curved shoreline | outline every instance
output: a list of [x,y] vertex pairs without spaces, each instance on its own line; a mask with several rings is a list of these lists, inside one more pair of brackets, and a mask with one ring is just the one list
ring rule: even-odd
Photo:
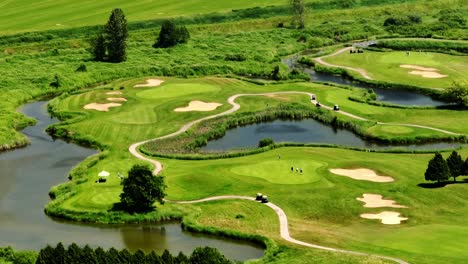
[[[129,147],[129,152],[138,159],[149,162],[155,166],[153,174],[158,175],[163,169],[161,162],[144,156],[138,152],[138,148],[142,145],[149,142],[175,136],[187,131],[194,125],[203,121],[214,118],[230,114],[240,109],[240,105],[234,101],[239,97],[246,96],[261,96],[279,94],[303,94],[311,97],[315,94],[309,92],[289,91],[277,92],[253,94],[237,94],[228,98],[228,103],[232,105],[233,107],[227,111],[210,116],[204,117],[190,122],[181,127],[178,131],[172,133],[164,136],[135,143]],[[322,246],[305,242],[295,239],[290,236],[287,216],[283,210],[278,206],[268,202],[266,205],[275,211],[278,216],[280,223],[280,237],[287,241],[295,244],[313,248],[349,254],[365,256],[370,256],[392,261],[402,264],[409,264],[406,261],[396,258],[371,254],[360,252]],[[231,199],[237,199],[255,201],[253,197],[230,195],[225,196],[217,196],[205,198],[197,200],[187,201],[172,201],[168,200],[168,202],[183,204],[199,203],[209,201]],[[376,124],[387,125],[394,125],[414,127],[424,128],[452,135],[462,135],[449,131],[420,125],[408,124],[396,124],[380,122]],[[345,115],[354,119],[365,121],[369,121],[371,120],[342,111],[338,111],[338,113]],[[329,110],[333,110],[332,107],[322,105],[322,107]],[[315,100],[310,101],[314,104],[318,102]]]

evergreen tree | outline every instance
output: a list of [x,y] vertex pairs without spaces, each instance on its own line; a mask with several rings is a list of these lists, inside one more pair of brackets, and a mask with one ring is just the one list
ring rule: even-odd
[[190,262],[187,256],[181,252],[179,252],[179,253],[175,259],[175,262],[179,264],[189,264]]
[[97,259],[97,257],[94,250],[88,245],[85,245],[81,252],[81,256],[79,260],[77,260],[81,263],[92,264],[97,264],[99,263]]
[[105,61],[106,59],[106,46],[104,34],[101,32],[100,32],[95,39],[92,40],[91,45],[91,51],[95,61]]
[[305,10],[306,12],[304,0],[290,0],[293,15],[292,20],[292,26],[301,29],[305,28]]
[[150,254],[146,255],[145,260],[146,258],[146,263],[157,264],[163,264],[161,257],[157,255],[153,250]]
[[150,263],[146,261],[145,255],[143,251],[142,250],[138,250],[133,254],[132,263],[139,264]]
[[463,165],[462,175],[468,176],[468,157],[467,157]]
[[119,250],[118,252],[115,248],[111,247],[106,253],[108,263],[115,264],[123,263],[119,261]]
[[119,263],[124,263],[129,264],[127,263],[132,263],[133,255],[126,249],[124,249],[120,251],[118,255],[119,257]]
[[108,61],[116,63],[122,62],[126,60],[126,40],[128,36],[127,22],[125,16],[123,12],[120,8],[115,8],[112,12],[106,25],[104,30],[107,49],[108,55]]
[[436,181],[439,183],[448,179],[450,175],[450,173],[449,168],[446,161],[442,156],[440,153],[436,153],[434,157],[434,158],[429,161],[428,167],[425,173],[425,180],[430,181]]
[[164,182],[164,178],[161,176],[154,176],[148,165],[134,165],[130,170],[127,177],[122,181],[123,188],[123,192],[120,196],[123,207],[129,212],[146,212],[153,209],[153,204],[157,201],[161,203],[164,203],[165,192],[166,186]]
[[204,247],[199,247],[194,250],[190,258],[190,263],[193,264],[231,264],[232,262],[225,258],[225,256],[220,253],[216,248]]
[[456,182],[456,177],[462,175],[464,163],[461,156],[459,155],[457,151],[453,151],[447,160],[447,165],[448,165],[451,176],[454,178],[454,182]]
[[72,243],[68,248],[66,257],[65,262],[65,263],[70,264],[77,264],[81,263],[80,259],[82,254],[82,250],[76,243]]
[[54,258],[55,249],[53,248],[49,245],[48,244],[45,248],[41,249],[36,260],[36,264],[47,264],[51,263],[50,260]]
[[[67,252],[62,243],[60,241],[60,244],[59,242],[54,250],[54,255],[55,263],[67,263],[65,262],[66,260]],[[51,263],[53,263],[52,261]]]
[[166,249],[161,256],[162,263],[167,264],[178,264],[175,261],[175,260],[171,253]]
[[96,248],[94,253],[95,253],[97,263],[102,264],[114,264],[116,263],[109,262],[107,258],[106,253],[101,247],[97,247],[99,248]]

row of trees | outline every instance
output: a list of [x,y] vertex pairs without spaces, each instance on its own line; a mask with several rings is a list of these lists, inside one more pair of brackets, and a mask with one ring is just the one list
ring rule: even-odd
[[468,175],[468,156],[464,162],[462,158],[458,151],[453,151],[450,156],[445,160],[440,153],[436,153],[434,157],[429,161],[428,166],[425,173],[425,180],[430,181],[436,181],[439,183],[443,181],[447,181],[451,177],[453,177],[455,183],[456,181],[456,177],[463,175]]
[[[119,63],[125,61],[127,58],[127,54],[126,50],[127,46],[126,42],[128,35],[127,21],[123,11],[119,8],[112,10],[112,12],[107,23],[103,28],[91,42],[91,50],[94,60],[99,61],[105,61],[115,63]],[[187,43],[190,38],[189,32],[185,26],[176,26],[174,22],[170,21],[165,21],[162,25],[159,35],[153,47],[158,48],[168,48],[183,43]]]
[[88,246],[81,247],[73,243],[66,249],[61,242],[55,247],[47,246],[40,251],[35,263],[38,264],[79,264],[83,263],[90,264],[144,264],[148,263],[155,264],[231,264],[231,262],[215,248],[205,247],[200,247],[195,249],[189,257],[181,252],[176,256],[172,255],[169,251],[165,250],[162,255],[158,255],[153,251],[147,254],[140,250],[132,253],[125,249],[119,251],[114,248],[108,250],[104,250],[99,247],[95,249]]
[[454,82],[453,85],[445,90],[443,96],[445,100],[455,103],[461,106],[468,107],[468,82],[464,81],[466,82]]

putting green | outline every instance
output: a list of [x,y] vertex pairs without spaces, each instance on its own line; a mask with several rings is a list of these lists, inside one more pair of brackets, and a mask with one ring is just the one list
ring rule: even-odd
[[[454,81],[462,81],[466,79],[465,74],[468,68],[468,60],[467,56],[459,56],[429,52],[411,52],[409,56],[404,52],[397,51],[393,52],[382,52],[366,51],[362,54],[351,54],[346,52],[332,57],[325,58],[324,61],[337,65],[345,66],[363,69],[374,79],[378,80],[424,87],[445,88],[451,86]],[[444,78],[426,78],[420,75],[410,74],[415,69],[403,68],[400,66],[405,64],[427,68],[432,68],[437,70],[436,72],[443,75],[448,75]]]
[[159,87],[150,89],[137,93],[137,97],[144,99],[154,99],[171,98],[190,95],[192,94],[207,93],[212,93],[220,91],[220,87],[214,85],[204,84],[199,84],[185,83],[183,84],[169,84]]
[[[322,163],[314,160],[300,160],[296,161],[286,160],[274,160],[272,161],[268,161],[235,167],[231,169],[233,173],[244,176],[256,177],[264,179],[272,183],[283,184],[304,184],[319,181],[322,177],[317,173],[317,169],[326,165],[326,163]],[[302,169],[304,173],[296,172],[296,168]],[[294,167],[293,171],[291,171],[291,167]]]

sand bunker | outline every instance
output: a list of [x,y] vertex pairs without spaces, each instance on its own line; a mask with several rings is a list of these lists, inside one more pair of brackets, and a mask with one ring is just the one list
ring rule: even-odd
[[449,75],[444,75],[437,72],[425,71],[412,71],[408,74],[419,75],[425,78],[444,78],[448,76]]
[[191,101],[187,107],[183,107],[174,109],[175,112],[181,112],[200,111],[212,111],[216,109],[218,107],[222,105],[223,104],[215,103],[206,103],[202,101]]
[[108,101],[120,102],[124,102],[128,100],[125,98],[107,98]]
[[105,112],[109,111],[109,108],[114,107],[118,107],[122,105],[118,103],[112,103],[102,104],[96,103],[92,103],[87,105],[86,105],[82,108],[89,110],[105,111]]
[[429,68],[416,65],[402,64],[404,65],[400,65],[401,68],[414,69],[414,70],[427,71],[438,71],[438,69],[433,68]]
[[425,78],[443,78],[449,76],[441,74],[438,72],[439,70],[435,68],[429,68],[416,65],[415,65],[404,64],[399,66],[402,68],[413,69],[413,71],[410,71],[409,74],[415,75],[419,75]]
[[135,88],[142,87],[154,87],[159,86],[164,82],[163,80],[155,79],[148,79],[147,81],[146,79],[146,84],[138,84],[134,86]]
[[390,225],[394,225],[399,224],[403,221],[407,220],[409,218],[401,217],[400,218],[400,213],[396,212],[389,211],[385,211],[378,214],[363,214],[359,215],[363,218],[368,219],[377,219],[381,220],[382,224]]
[[400,208],[406,208],[408,207],[402,205],[398,205],[394,200],[385,200],[382,195],[374,194],[363,194],[363,198],[360,197],[356,198],[359,201],[361,201],[365,203],[364,207],[371,208],[387,207]]
[[123,93],[120,91],[111,91],[113,92],[108,92],[105,94],[110,95],[120,95]]
[[337,175],[349,177],[358,180],[365,180],[375,182],[392,182],[395,180],[391,177],[387,176],[382,176],[378,175],[372,170],[362,168],[358,169],[332,169],[329,171]]

